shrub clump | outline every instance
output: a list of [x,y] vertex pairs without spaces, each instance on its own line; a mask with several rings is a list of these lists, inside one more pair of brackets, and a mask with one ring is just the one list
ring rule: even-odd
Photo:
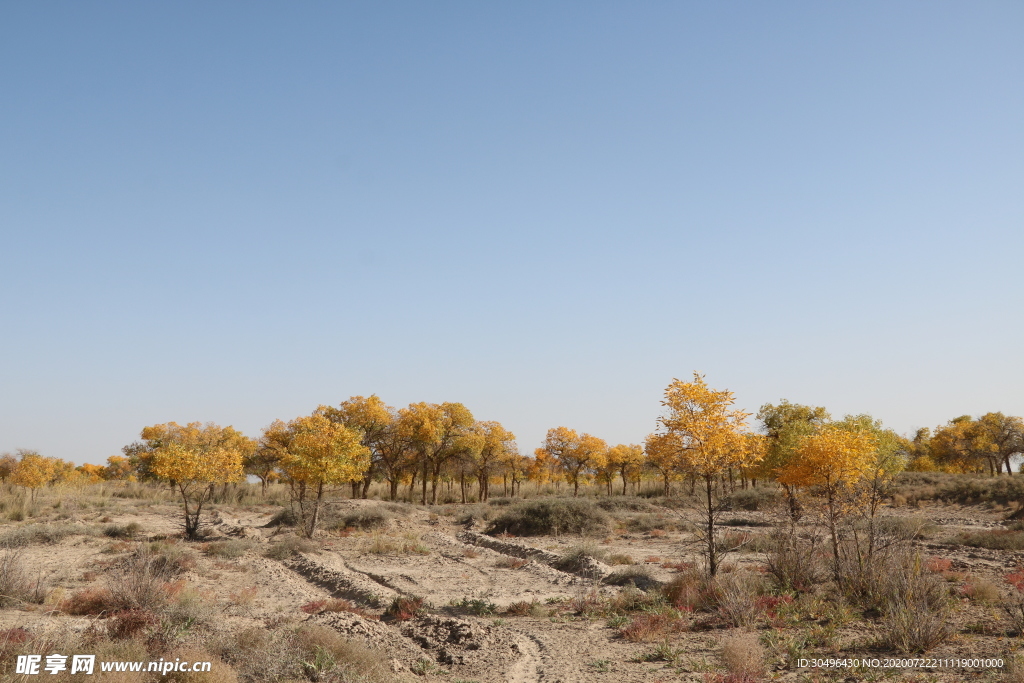
[[337,529],[353,528],[363,530],[381,529],[388,526],[390,517],[380,508],[376,509],[363,510],[346,515],[332,525],[332,528]]
[[515,506],[497,517],[488,527],[487,533],[492,535],[504,533],[520,536],[529,536],[559,534],[599,535],[607,532],[609,528],[609,516],[590,501],[574,499],[553,499],[526,502]]
[[721,662],[729,674],[723,679],[731,683],[745,683],[763,680],[765,673],[765,652],[755,633],[743,632],[735,635],[723,641],[721,656]]
[[991,531],[973,532],[963,532],[954,537],[953,541],[958,544],[974,547],[998,550],[1024,550],[1024,531],[1018,531],[1007,529],[1000,529]]
[[242,556],[251,549],[254,545],[252,541],[237,539],[211,542],[206,545],[203,551],[206,556],[215,557],[226,559],[236,559]]
[[882,609],[882,644],[902,653],[925,652],[947,640],[956,632],[949,619],[951,611],[949,590],[940,577],[925,570],[919,557],[908,554],[893,559],[894,571],[887,571],[880,576],[881,583],[879,587]]
[[425,609],[425,602],[424,598],[413,595],[396,597],[385,611],[385,616],[390,618],[395,621],[406,621],[421,615]]
[[103,529],[103,535],[110,538],[125,540],[132,540],[142,529],[141,525],[136,522],[132,522],[122,525],[110,524]]
[[298,517],[294,511],[290,508],[284,508],[279,511],[269,520],[265,526],[266,528],[284,526],[293,527],[298,525]]
[[264,556],[271,559],[282,560],[288,559],[297,553],[310,552],[317,552],[319,548],[316,544],[309,540],[292,535],[284,536],[279,542],[270,545],[264,553]]
[[642,590],[646,591],[660,587],[661,583],[655,578],[652,573],[647,567],[640,565],[633,565],[621,570],[613,572],[603,579],[603,583],[608,585],[623,586],[634,586]]
[[565,572],[576,573],[598,577],[597,563],[605,561],[608,557],[607,551],[588,543],[572,546],[553,564],[555,568]]
[[0,536],[0,547],[13,548],[24,547],[35,543],[44,544],[58,543],[69,535],[88,533],[83,528],[70,524],[59,524],[35,523],[18,527]]
[[20,551],[14,550],[6,550],[0,558],[0,607],[6,607],[28,600],[31,593],[30,584]]

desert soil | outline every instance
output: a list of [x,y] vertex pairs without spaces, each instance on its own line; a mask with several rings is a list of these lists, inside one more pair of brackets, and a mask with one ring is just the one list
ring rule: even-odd
[[[542,683],[702,681],[723,670],[719,664],[720,643],[736,629],[718,627],[672,634],[671,645],[678,654],[672,662],[644,660],[657,644],[628,642],[602,617],[589,618],[564,610],[542,616],[512,616],[502,613],[511,603],[535,601],[544,607],[563,605],[592,591],[611,594],[622,589],[601,584],[597,576],[610,570],[599,565],[591,578],[557,570],[546,561],[581,541],[574,537],[491,538],[482,536],[480,523],[458,524],[459,506],[391,506],[387,528],[374,532],[349,532],[316,538],[318,549],[280,560],[264,557],[263,551],[289,531],[266,524],[282,508],[270,505],[236,509],[221,505],[212,512],[209,541],[221,538],[250,538],[253,546],[236,560],[197,555],[196,565],[182,577],[218,604],[218,616],[208,628],[224,632],[309,621],[324,624],[385,654],[396,677],[453,683]],[[22,558],[33,576],[42,576],[55,594],[44,605],[26,604],[0,610],[0,630],[21,627],[33,633],[87,631],[104,618],[66,615],[55,608],[60,598],[90,586],[103,587],[107,572],[133,545],[94,533],[69,536],[54,544],[32,544],[22,549]],[[1007,591],[1004,574],[1024,564],[1024,554],[945,545],[940,540],[961,531],[999,528],[1004,513],[979,507],[938,505],[887,512],[923,517],[940,529],[933,539],[920,542],[925,555],[951,559],[951,572],[987,579]],[[1021,649],[1020,639],[1007,635],[1009,629],[996,605],[975,604],[964,598],[955,615],[957,636],[929,653],[929,658],[1004,657]],[[677,571],[662,565],[699,559],[681,532],[629,533],[619,531],[596,541],[604,550],[633,558],[661,581],[669,581]],[[869,675],[787,668],[771,664],[768,679],[783,681],[840,680],[909,680],[932,681],[997,680],[1002,674],[994,669],[926,668],[880,670]],[[180,532],[179,507],[170,503],[99,511],[81,510],[63,522],[97,530],[105,524],[139,523],[141,540],[177,536]],[[382,621],[347,612],[308,614],[302,606],[333,597],[350,599],[375,617],[398,595],[424,596],[430,608],[424,615],[404,622]],[[894,654],[871,649],[877,623],[857,618],[840,628],[833,652],[808,650],[809,656],[886,658]],[[379,501],[345,500],[332,503],[339,515],[383,506]],[[756,553],[736,553],[729,559],[739,567],[757,568],[762,558]],[[743,512],[750,533],[764,533],[765,513]],[[374,541],[394,543],[394,552],[372,552]],[[474,612],[470,604],[494,606]],[[0,527],[3,532],[19,526],[12,523]]]

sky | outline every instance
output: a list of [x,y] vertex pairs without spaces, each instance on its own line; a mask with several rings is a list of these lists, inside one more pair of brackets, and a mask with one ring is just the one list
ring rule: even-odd
[[1024,416],[1024,283],[1024,4],[1017,2],[299,2],[51,3],[0,2],[0,452],[26,448],[79,463],[101,463],[156,422],[212,421],[257,436],[263,427],[357,395],[376,394],[398,408],[413,402],[461,401],[481,420],[500,420],[530,455],[550,428],[562,425],[618,443],[640,443],[656,426],[666,385],[700,371],[712,388],[733,390],[737,406],[750,412],[781,399],[827,407],[835,415],[867,412],[901,433],[991,411]]

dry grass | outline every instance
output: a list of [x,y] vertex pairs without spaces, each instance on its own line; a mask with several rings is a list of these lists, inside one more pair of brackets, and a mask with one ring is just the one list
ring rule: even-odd
[[215,557],[225,559],[236,559],[244,555],[256,545],[253,541],[241,539],[230,539],[228,540],[211,542],[204,545],[203,550],[203,554],[209,557]]
[[536,599],[529,601],[521,601],[510,603],[504,613],[511,616],[525,616],[542,617],[548,615],[545,609]]
[[723,642],[720,657],[722,665],[727,669],[730,682],[749,682],[763,680],[766,672],[765,665],[765,650],[759,641],[756,633],[742,632],[726,638]]
[[949,619],[951,609],[949,592],[945,583],[937,576],[924,571],[920,558],[908,553],[894,560],[889,571],[880,572],[877,593],[881,599],[882,613],[882,645],[901,653],[914,653],[925,652],[944,642],[952,636],[955,630]]
[[0,556],[0,607],[7,607],[29,600],[32,592],[31,583],[24,565],[22,554],[17,550],[7,549]]
[[1000,598],[1000,593],[998,587],[992,582],[980,577],[969,577],[962,589],[962,594],[973,602],[983,605],[989,605],[997,603]]
[[682,630],[683,626],[682,620],[674,614],[667,612],[656,612],[654,613],[641,613],[631,618],[629,622],[618,630],[620,637],[630,642],[653,642],[665,640],[671,634]]
[[176,564],[168,559],[166,555],[160,555],[151,551],[148,546],[142,545],[126,558],[118,568],[113,572],[108,581],[108,590],[118,608],[128,610],[136,609],[147,610],[155,610],[165,605],[168,597],[166,586]]
[[707,610],[714,609],[717,604],[717,597],[714,588],[703,573],[693,567],[688,567],[670,580],[662,589],[665,597],[672,606],[679,610],[688,611]]
[[335,598],[312,601],[301,606],[301,610],[308,614],[314,614],[346,612],[356,614],[368,619],[376,620],[378,617],[364,610],[348,600]]
[[764,612],[763,603],[758,599],[764,588],[763,582],[760,577],[745,573],[736,572],[728,574],[719,575],[714,582],[718,605],[718,611],[725,621],[736,627],[754,627]]

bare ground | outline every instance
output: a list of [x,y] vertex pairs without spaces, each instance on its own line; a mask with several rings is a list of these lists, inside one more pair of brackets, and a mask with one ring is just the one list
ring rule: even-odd
[[[707,681],[724,672],[719,660],[722,641],[736,632],[694,614],[689,627],[653,642],[632,642],[620,636],[619,623],[571,608],[588,594],[610,596],[624,589],[601,584],[600,577],[618,568],[596,563],[586,577],[553,568],[551,560],[581,539],[571,537],[493,538],[480,535],[481,527],[456,523],[458,506],[393,508],[387,527],[376,531],[343,531],[318,538],[314,549],[277,560],[263,554],[289,532],[266,525],[279,506],[230,507],[217,505],[207,541],[248,538],[252,546],[235,559],[204,555],[195,543],[195,564],[177,578],[200,592],[216,612],[214,618],[184,637],[204,642],[247,629],[281,629],[309,622],[326,626],[383,654],[396,680],[496,683],[571,683],[587,681]],[[179,507],[171,504],[124,506],[95,512],[84,507],[51,524],[72,525],[81,530],[54,543],[32,542],[18,551],[29,576],[41,578],[50,591],[42,605],[26,601],[0,610],[0,630],[22,628],[33,634],[56,633],[80,634],[102,630],[108,615],[74,616],[61,611],[62,601],[84,589],[106,586],[111,569],[141,541],[175,537],[179,532]],[[1024,553],[950,546],[942,540],[960,531],[1000,528],[1005,513],[980,507],[942,505],[912,510],[888,510],[887,514],[920,516],[939,530],[919,544],[924,554],[950,560],[949,581],[957,589],[981,578],[998,587],[1002,597],[984,602],[963,597],[953,617],[956,636],[926,654],[927,659],[1006,658],[1022,648],[997,603],[1013,591],[1003,576],[1024,564]],[[808,615],[805,624],[792,628],[764,622],[755,627],[762,642],[768,642],[766,679],[784,681],[841,680],[908,680],[931,681],[1000,680],[1004,673],[994,668],[924,667],[815,671],[783,662],[770,644],[808,631],[828,629],[830,616]],[[597,540],[604,551],[630,557],[663,582],[677,574],[672,565],[698,559],[682,532],[629,533],[621,530]],[[899,655],[877,648],[877,621],[857,614],[838,622],[819,645],[804,644],[803,656],[888,659]],[[421,615],[404,621],[388,620],[383,609],[399,596],[422,596],[429,606]],[[142,527],[135,541],[117,541],[96,533],[105,526],[132,523]],[[368,616],[347,612],[318,612],[310,604],[334,598],[348,599]],[[378,501],[346,500],[335,503],[337,514],[381,507]],[[758,568],[762,558],[754,552],[731,555],[736,571]],[[737,530],[763,534],[764,513],[748,512],[751,526]],[[528,616],[507,615],[510,604],[536,603]],[[652,654],[660,644],[673,655],[659,659]],[[4,533],[34,522],[0,525]]]

